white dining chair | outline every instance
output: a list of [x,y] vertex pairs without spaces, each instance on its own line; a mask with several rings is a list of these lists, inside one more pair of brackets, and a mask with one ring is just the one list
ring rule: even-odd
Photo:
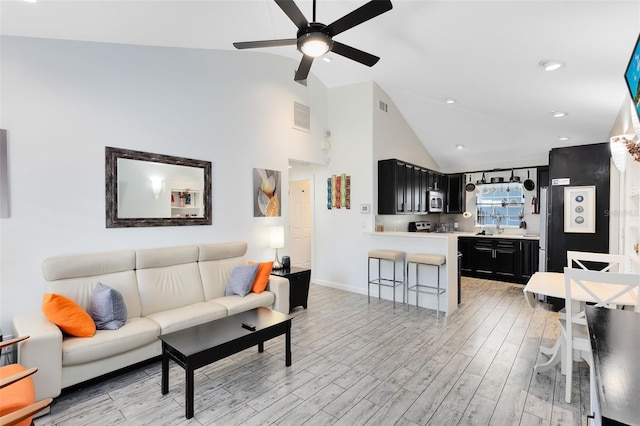
[[625,258],[623,255],[613,254],[576,251],[567,251],[567,267],[572,268],[578,268],[586,270],[594,270],[594,268],[587,266],[594,266],[592,265],[585,265],[584,262],[595,262],[607,265],[597,270],[604,272],[613,272],[624,273],[626,264]]
[[[626,263],[623,255],[577,251],[567,251],[567,267],[585,270],[590,270],[595,266],[592,262],[596,262],[601,269],[595,269],[602,272],[624,272]],[[564,356],[565,349],[564,336],[560,335],[553,347],[541,347],[541,352],[550,357],[549,362],[535,366],[534,371],[539,372],[544,371],[548,368],[547,365],[554,365],[558,355],[561,355],[561,373],[566,375],[567,366],[571,367],[571,357],[567,363]],[[562,308],[559,312],[560,321],[566,319],[566,309]],[[580,305],[574,305],[574,310]]]
[[561,333],[563,341],[563,363],[566,367],[565,402],[571,403],[573,354],[574,350],[579,350],[583,358],[590,365],[590,383],[592,408],[594,405],[595,391],[595,381],[590,341],[583,307],[576,310],[576,306],[583,306],[585,302],[591,302],[600,307],[614,308],[617,304],[638,305],[638,290],[640,286],[640,275],[611,272],[596,271],[565,267],[564,271],[566,300],[566,318],[559,318]]

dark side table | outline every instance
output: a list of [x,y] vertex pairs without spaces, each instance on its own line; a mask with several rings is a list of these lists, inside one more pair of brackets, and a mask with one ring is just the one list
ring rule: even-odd
[[311,270],[309,269],[297,267],[289,267],[291,268],[276,270],[272,270],[271,275],[283,277],[288,279],[290,284],[290,294],[289,298],[290,306],[290,312],[294,307],[301,306],[305,309],[307,308],[307,304],[310,281],[311,274]]

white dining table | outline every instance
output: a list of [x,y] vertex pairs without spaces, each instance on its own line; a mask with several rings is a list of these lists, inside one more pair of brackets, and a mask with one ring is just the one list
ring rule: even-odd
[[[523,291],[527,303],[533,308],[537,306],[539,295],[553,297],[562,299],[566,299],[566,291],[564,274],[560,272],[537,272],[530,278]],[[548,361],[534,366],[534,372],[540,372],[545,371],[557,365],[561,360],[561,352],[562,340],[560,336],[552,348],[541,346],[541,352],[550,357]],[[591,283],[589,286],[599,298],[606,299],[624,287],[616,285],[608,284]],[[576,284],[572,284],[571,293],[576,312],[580,308],[580,304],[586,302],[595,302],[594,298]],[[617,305],[637,306],[638,301],[638,294],[626,293],[612,301]],[[564,375],[565,367],[563,364],[561,368]]]

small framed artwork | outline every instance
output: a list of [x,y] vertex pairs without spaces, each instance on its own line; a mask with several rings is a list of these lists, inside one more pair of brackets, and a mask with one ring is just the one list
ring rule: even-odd
[[281,216],[281,208],[280,204],[281,194],[281,172],[274,170],[255,168],[253,170],[253,189],[254,217],[277,217]]
[[595,233],[595,186],[574,186],[574,187],[564,187],[564,233]]

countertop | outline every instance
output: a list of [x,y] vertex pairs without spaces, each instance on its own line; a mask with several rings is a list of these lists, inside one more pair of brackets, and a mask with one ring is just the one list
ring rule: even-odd
[[383,232],[370,232],[371,235],[386,236],[419,237],[417,238],[446,238],[454,236],[457,237],[491,238],[519,239],[530,240],[539,240],[539,235],[535,234],[509,234],[505,233],[499,234],[489,234],[479,235],[473,232],[408,232],[387,231]]

